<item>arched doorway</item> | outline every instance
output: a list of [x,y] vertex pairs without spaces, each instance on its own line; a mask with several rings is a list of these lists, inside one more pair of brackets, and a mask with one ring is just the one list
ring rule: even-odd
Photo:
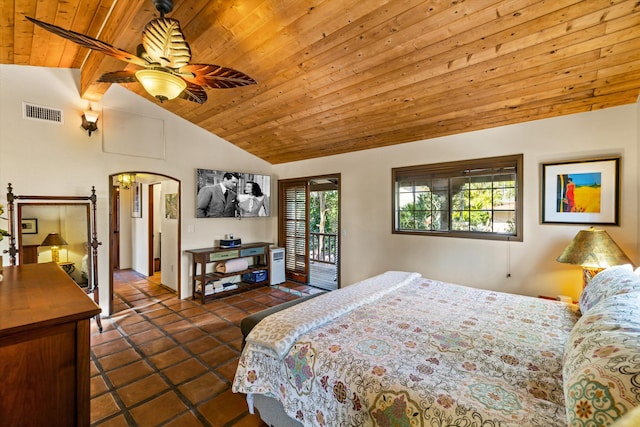
[[145,276],[151,276],[162,267],[162,285],[180,294],[181,202],[181,182],[176,178],[159,173],[138,171],[128,171],[109,175],[110,196],[109,201],[109,291],[108,314],[114,314],[114,272],[124,269],[131,269]]

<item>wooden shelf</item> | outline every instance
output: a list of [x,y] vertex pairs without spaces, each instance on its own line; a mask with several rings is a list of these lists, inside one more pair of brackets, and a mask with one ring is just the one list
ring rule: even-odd
[[[270,273],[269,260],[269,249],[270,243],[260,242],[246,244],[232,248],[222,248],[218,247],[204,248],[184,251],[192,256],[192,299],[198,298],[203,304],[209,301],[269,284],[268,278]],[[267,277],[264,281],[252,283],[242,281],[235,283],[238,288],[206,294],[206,285],[228,277],[239,276],[261,270],[267,270]],[[248,268],[239,272],[223,273],[208,270],[214,268],[207,265],[239,258],[249,258],[253,258],[253,264]]]

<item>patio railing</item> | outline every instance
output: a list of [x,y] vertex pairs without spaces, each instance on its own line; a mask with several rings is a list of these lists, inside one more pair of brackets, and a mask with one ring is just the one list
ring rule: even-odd
[[329,233],[316,233],[312,232],[309,237],[310,241],[309,243],[310,253],[310,260],[313,261],[330,264],[336,264],[338,244],[338,238],[337,234]]

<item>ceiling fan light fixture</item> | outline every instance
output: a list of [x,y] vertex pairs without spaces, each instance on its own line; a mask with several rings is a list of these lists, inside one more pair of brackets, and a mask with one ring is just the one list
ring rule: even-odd
[[135,74],[136,78],[142,85],[149,94],[155,97],[161,102],[173,99],[179,96],[187,86],[187,83],[182,79],[168,72],[155,69],[144,69],[136,72]]

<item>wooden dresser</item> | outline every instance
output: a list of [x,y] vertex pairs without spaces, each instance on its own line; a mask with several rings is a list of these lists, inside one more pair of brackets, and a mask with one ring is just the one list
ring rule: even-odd
[[0,424],[10,426],[90,426],[90,319],[100,313],[100,309],[56,263],[46,263],[4,267],[4,281],[0,282]]

